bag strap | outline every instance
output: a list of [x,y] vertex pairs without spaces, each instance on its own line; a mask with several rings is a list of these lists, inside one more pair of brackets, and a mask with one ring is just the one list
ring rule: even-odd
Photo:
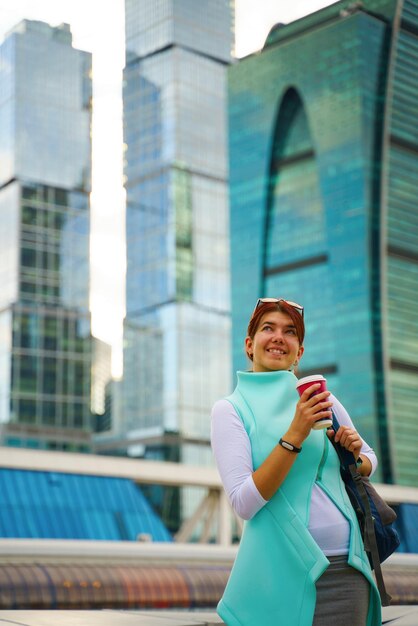
[[[332,438],[331,440],[339,458],[341,465],[345,471],[349,471],[362,503],[365,515],[364,524],[364,544],[365,548],[370,554],[374,570],[377,585],[381,599],[382,606],[386,606],[390,605],[392,597],[387,593],[383,577],[379,555],[376,539],[374,524],[374,518],[371,509],[368,495],[364,486],[361,475],[358,470],[355,458],[352,452],[344,448]],[[333,424],[332,427],[335,433],[339,429],[340,425],[335,415],[334,411],[332,411]]]

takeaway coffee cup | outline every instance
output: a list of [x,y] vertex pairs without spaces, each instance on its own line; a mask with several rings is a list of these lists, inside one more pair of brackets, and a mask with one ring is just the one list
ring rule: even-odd
[[[313,392],[311,395],[316,395],[326,390],[326,380],[323,376],[318,374],[304,377],[299,380],[296,386],[296,388],[300,396],[308,387],[309,387],[317,383],[321,383],[321,387]],[[323,418],[316,421],[312,428],[315,430],[323,429],[332,426],[332,417],[328,418]]]

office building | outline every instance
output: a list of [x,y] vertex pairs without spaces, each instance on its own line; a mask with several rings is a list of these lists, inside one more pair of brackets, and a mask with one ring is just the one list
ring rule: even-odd
[[226,111],[226,71],[231,59],[232,37],[232,8],[228,0],[167,0],[157,3],[150,0],[126,0],[126,67],[124,77],[124,128],[127,207],[127,313],[125,325],[124,371],[125,429],[133,445],[142,445],[144,456],[174,459],[189,463],[211,463],[209,443],[210,408],[214,400],[230,391],[230,321]]
[[52,27],[42,22],[24,20],[11,30],[0,47],[0,280],[2,287],[0,297],[0,444],[53,449],[89,450],[91,423],[90,400],[92,348],[91,344],[89,302],[89,204],[91,149],[90,134],[91,102],[91,54],[73,48],[69,25]]
[[248,317],[258,296],[283,297],[304,304],[307,334],[300,374],[324,373],[330,387],[346,406],[359,430],[380,456],[377,479],[414,486],[418,477],[416,408],[418,401],[418,215],[415,190],[418,171],[418,2],[414,0],[365,0],[361,2],[339,2],[287,25],[278,24],[270,33],[263,50],[244,59],[229,70],[229,88],[233,353],[234,369],[245,367],[242,343]]

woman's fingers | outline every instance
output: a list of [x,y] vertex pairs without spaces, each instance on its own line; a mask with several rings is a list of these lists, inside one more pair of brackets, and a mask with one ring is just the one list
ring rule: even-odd
[[332,402],[327,400],[328,401],[319,402],[313,405],[312,408],[313,408],[315,413],[317,413],[319,411],[329,410],[333,405],[333,403]]
[[[306,404],[307,406],[311,407],[319,403],[327,400],[331,394],[329,391],[324,391],[318,394],[313,393],[320,388],[320,384],[313,384],[303,392],[300,397],[300,403]],[[330,405],[332,406],[332,402]]]
[[320,417],[328,417],[332,416],[331,409],[334,403],[329,400],[330,392],[326,391],[310,398],[307,404],[307,408],[310,414],[318,419]]
[[358,433],[353,429],[346,426],[341,426],[338,430],[335,435],[335,441],[338,442],[345,448],[352,452],[360,451],[362,445],[362,441]]
[[330,392],[326,391],[305,401],[304,402],[303,393],[297,407],[296,416],[301,417],[309,422],[311,427],[316,420],[320,418],[331,416],[331,408],[333,404],[329,399]]
[[[301,396],[300,395],[302,402],[306,402],[318,396],[315,396],[311,395],[321,387],[321,383],[316,383],[305,389]],[[321,395],[324,393],[330,394],[330,392],[321,392],[323,393],[317,395]]]

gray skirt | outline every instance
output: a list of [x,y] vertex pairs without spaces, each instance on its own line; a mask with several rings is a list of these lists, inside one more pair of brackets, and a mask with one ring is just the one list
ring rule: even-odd
[[342,556],[328,557],[330,565],[316,583],[317,597],[313,626],[366,626],[370,592],[370,584],[362,573],[347,564],[347,554]]

